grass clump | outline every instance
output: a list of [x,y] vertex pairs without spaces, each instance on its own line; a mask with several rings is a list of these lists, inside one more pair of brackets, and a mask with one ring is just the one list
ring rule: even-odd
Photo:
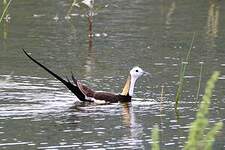
[[208,131],[208,133],[206,129],[209,123],[208,119],[209,107],[211,103],[212,92],[214,88],[215,84],[219,77],[219,75],[220,73],[216,71],[217,72],[214,72],[210,79],[208,81],[205,89],[205,93],[204,95],[198,111],[196,115],[196,119],[195,121],[191,123],[191,128],[190,126],[188,140],[184,148],[184,150],[197,150],[201,149],[206,150],[210,150],[214,141],[215,141],[215,137],[218,131],[222,129],[223,125],[222,121],[217,123]]

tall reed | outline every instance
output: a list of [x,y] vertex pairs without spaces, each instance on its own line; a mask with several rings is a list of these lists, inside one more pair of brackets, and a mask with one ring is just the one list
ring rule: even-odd
[[206,150],[211,150],[212,145],[215,140],[215,137],[219,130],[221,130],[223,126],[223,124],[221,121],[215,124],[207,133],[207,129],[209,122],[208,117],[209,111],[209,107],[211,103],[212,92],[215,86],[215,84],[219,77],[220,73],[217,71],[216,70],[208,81],[205,89],[205,93],[202,99],[198,112],[197,112],[195,121],[192,122],[189,131],[188,140],[184,148],[184,150],[197,150],[201,149]]
[[193,35],[191,43],[186,57],[185,61],[184,63],[182,59],[181,66],[179,76],[178,88],[177,88],[175,100],[175,109],[177,109],[179,102],[179,101],[181,97],[182,92],[184,84],[184,79],[185,73],[188,63],[190,56],[194,41],[195,37],[195,33],[193,33]]

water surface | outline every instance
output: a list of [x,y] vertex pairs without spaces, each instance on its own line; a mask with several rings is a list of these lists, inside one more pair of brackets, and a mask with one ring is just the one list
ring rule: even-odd
[[[225,20],[223,16],[225,9],[224,1],[209,0],[205,1],[183,0],[185,1],[165,0],[158,1],[148,0],[130,1],[126,0],[106,1],[96,1],[97,5],[104,6],[94,18],[93,29],[93,47],[89,48],[88,27],[87,18],[78,10],[72,10],[71,19],[64,19],[72,3],[68,1],[51,0],[29,1],[22,0],[13,2],[9,10],[11,18],[10,22],[1,26],[0,63],[0,149],[149,149],[152,142],[151,136],[151,130],[156,123],[160,128],[160,149],[182,149],[187,137],[189,125],[193,121],[204,90],[205,82],[215,69],[221,71],[221,76],[216,86],[212,100],[209,119],[211,127],[215,122],[224,121],[225,105],[224,70],[225,64],[224,60]],[[72,70],[77,78],[94,89],[116,92],[120,92],[128,74],[129,69],[137,65],[152,73],[152,78],[143,77],[137,81],[134,97],[131,104],[93,105],[81,105],[77,103],[77,99],[63,85],[34,64],[21,52],[22,47],[26,49],[31,55],[63,77],[69,76]],[[179,108],[179,115],[174,112],[174,102],[177,85],[180,64],[186,57],[194,32],[195,37],[186,74],[184,90]],[[225,149],[224,130],[216,138],[214,149]],[[200,62],[204,62],[202,76],[202,80],[199,99],[196,99],[197,87],[199,79]],[[161,95],[162,87],[165,92]]]

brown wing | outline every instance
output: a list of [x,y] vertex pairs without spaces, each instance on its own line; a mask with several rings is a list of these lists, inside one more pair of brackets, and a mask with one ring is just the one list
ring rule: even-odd
[[118,94],[107,92],[95,92],[94,94],[94,98],[97,100],[103,100],[107,102],[113,103],[122,102],[130,102],[131,100],[131,96],[120,95]]
[[93,97],[97,100],[101,100],[108,101],[111,103],[118,102],[118,95],[114,94],[115,93],[105,92],[95,92]]
[[91,89],[85,85],[84,85],[79,81],[77,79],[77,85],[81,92],[88,97],[94,97],[94,93],[96,93]]

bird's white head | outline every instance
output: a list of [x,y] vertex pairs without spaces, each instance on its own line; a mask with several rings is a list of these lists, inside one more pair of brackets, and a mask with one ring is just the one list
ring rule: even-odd
[[126,95],[133,96],[134,90],[134,86],[137,79],[143,75],[151,75],[151,74],[145,71],[139,67],[137,66],[133,67],[130,71],[130,75],[129,75],[125,85],[124,86],[123,90],[121,94],[122,95]]
[[137,79],[143,75],[146,75],[144,74],[148,75],[149,73],[144,71],[144,70],[137,66],[133,67],[130,71],[130,76],[129,76],[125,85],[123,89],[122,95],[126,95],[133,96],[134,90],[134,86]]
[[137,66],[133,67],[130,71],[131,78],[134,80],[136,80],[143,75],[148,75],[149,73],[145,71],[141,68]]

